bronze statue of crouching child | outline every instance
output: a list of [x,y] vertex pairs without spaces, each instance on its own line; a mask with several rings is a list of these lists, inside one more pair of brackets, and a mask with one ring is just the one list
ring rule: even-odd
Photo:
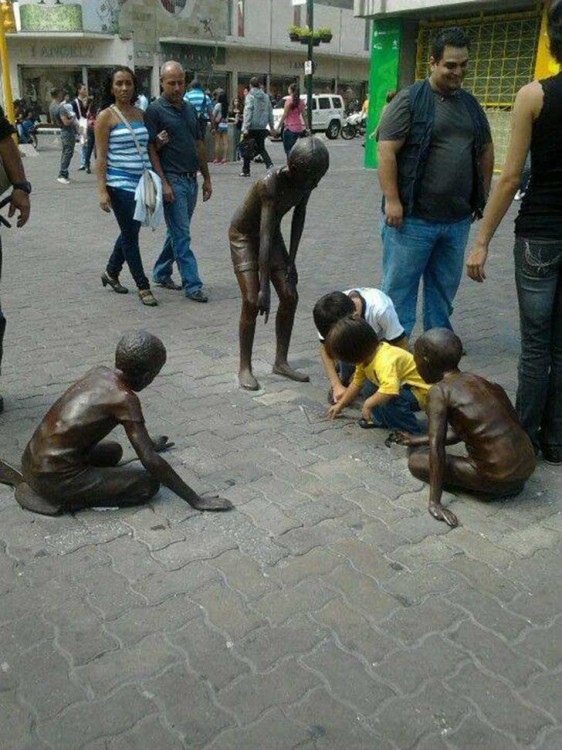
[[[426,382],[434,384],[429,393],[427,407],[429,435],[421,436],[398,432],[391,436],[394,442],[410,447],[409,468],[414,477],[430,484],[429,513],[453,527],[459,523],[455,514],[441,505],[442,489],[462,489],[476,494],[483,499],[493,499],[518,494],[535,469],[536,459],[532,444],[520,423],[514,408],[502,387],[477,375],[460,371],[458,365],[462,355],[462,342],[450,329],[436,328],[425,332],[415,343],[414,357],[419,373]],[[467,456],[446,454],[445,446],[460,443],[465,443]]]
[[[187,485],[167,462],[158,454],[170,446],[166,437],[151,439],[146,429],[140,401],[136,393],[147,387],[159,373],[166,361],[166,350],[160,339],[144,330],[123,336],[117,345],[114,369],[102,366],[91,369],[59,398],[40,423],[24,451],[21,473],[0,460],[0,481],[16,487],[16,499],[22,507],[34,512],[50,515],[93,507],[128,507],[146,503],[156,495],[162,483],[197,510],[227,510],[232,507],[229,501],[216,496],[200,496]],[[117,466],[124,452],[118,442],[102,441],[118,425],[122,426],[143,467]]]

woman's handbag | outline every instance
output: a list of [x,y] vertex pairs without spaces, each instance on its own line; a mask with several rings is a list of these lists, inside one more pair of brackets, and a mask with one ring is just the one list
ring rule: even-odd
[[[143,180],[144,188],[144,200],[146,211],[150,214],[154,213],[157,203],[157,189],[152,176],[150,169],[145,166],[141,179]],[[111,105],[110,109],[112,110],[116,117],[118,117],[128,129],[132,136],[136,147],[144,165],[145,160],[143,153],[133,128],[116,105]]]

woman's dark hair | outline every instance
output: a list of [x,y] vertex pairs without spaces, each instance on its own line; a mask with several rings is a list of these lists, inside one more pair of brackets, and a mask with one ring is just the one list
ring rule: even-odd
[[549,41],[549,45],[551,54],[558,63],[562,65],[562,0],[553,0],[552,4],[549,10],[547,20],[547,28]]
[[221,118],[225,121],[228,117],[228,99],[226,93],[221,90],[217,97],[217,103],[221,105]]
[[292,94],[292,101],[290,107],[292,110],[298,107],[300,103],[300,94],[298,85],[295,83],[290,84],[288,88],[290,93]]
[[341,319],[332,326],[326,338],[325,345],[327,353],[332,359],[336,359],[349,364],[360,364],[373,355],[378,344],[378,339],[374,330],[365,320],[352,317],[347,317]]
[[131,100],[132,104],[136,101],[139,91],[138,81],[133,71],[127,66],[115,66],[109,73],[103,85],[100,110],[106,108],[115,103],[115,98],[112,91],[112,88],[115,75],[120,72],[126,72],[131,76],[133,83],[133,91]]
[[459,49],[464,48],[470,49],[470,40],[464,31],[458,27],[453,27],[442,30],[433,40],[431,46],[431,55],[437,64],[443,57],[444,48],[448,46]]

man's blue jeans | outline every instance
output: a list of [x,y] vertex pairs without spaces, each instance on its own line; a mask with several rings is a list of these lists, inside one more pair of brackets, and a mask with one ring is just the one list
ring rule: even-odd
[[139,290],[149,289],[149,282],[145,274],[140,253],[139,242],[140,222],[134,220],[135,205],[135,196],[134,192],[108,186],[108,192],[110,196],[113,211],[121,231],[107,265],[106,270],[113,277],[117,279],[126,261],[132,276]]
[[453,302],[461,280],[464,266],[464,255],[471,223],[470,217],[454,223],[432,222],[414,217],[406,217],[401,230],[387,226],[383,215],[381,232],[383,244],[383,276],[382,289],[393,301],[398,317],[409,338],[415,325],[419,283],[423,276],[423,319],[424,331],[436,327],[452,328],[449,318],[453,310]]
[[75,133],[73,129],[61,129],[61,136],[60,134],[62,148],[61,157],[61,162],[59,174],[59,177],[69,178],[69,167],[75,148]]
[[521,350],[518,373],[519,381],[516,402],[516,411],[536,450],[543,446],[562,448],[562,240],[531,240],[517,236],[514,248],[515,274],[520,316]]
[[185,174],[167,174],[166,176],[174,191],[175,199],[172,203],[164,203],[167,232],[162,251],[154,266],[153,273],[154,282],[161,282],[171,279],[174,259],[177,262],[185,294],[189,295],[201,288],[203,284],[199,276],[197,262],[191,247],[190,222],[196,205],[198,188],[196,178]]

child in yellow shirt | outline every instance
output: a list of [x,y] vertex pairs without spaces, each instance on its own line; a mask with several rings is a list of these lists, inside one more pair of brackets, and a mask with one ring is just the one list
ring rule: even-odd
[[413,412],[425,409],[428,392],[431,386],[422,379],[411,354],[403,349],[379,341],[374,330],[365,320],[348,317],[338,321],[329,331],[325,345],[331,357],[356,366],[354,378],[339,401],[328,410],[329,419],[333,419],[358,396],[366,379],[376,385],[378,390],[364,401],[362,409],[362,418],[359,423],[362,428],[381,427],[402,430],[417,434],[423,432]]

